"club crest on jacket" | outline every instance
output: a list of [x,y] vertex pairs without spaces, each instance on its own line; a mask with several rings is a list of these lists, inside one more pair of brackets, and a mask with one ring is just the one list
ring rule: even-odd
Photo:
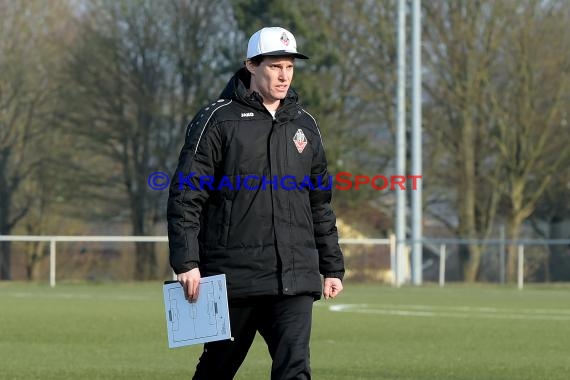
[[298,129],[294,136],[293,141],[299,153],[302,153],[305,148],[307,144],[307,140],[306,137],[301,129]]

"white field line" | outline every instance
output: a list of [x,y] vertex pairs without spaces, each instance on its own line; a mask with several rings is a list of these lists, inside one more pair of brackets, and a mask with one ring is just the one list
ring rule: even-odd
[[329,306],[329,310],[335,312],[345,312],[365,314],[373,314],[418,317],[433,317],[466,318],[503,319],[520,320],[539,320],[570,321],[570,310],[564,309],[525,309],[521,310],[480,307],[472,307],[462,306],[454,307],[419,305],[379,305],[357,304],[340,304]]
[[484,307],[458,306],[444,306],[426,305],[404,304],[406,305],[398,304],[383,304],[379,307],[415,309],[422,310],[429,310],[438,309],[454,311],[467,312],[496,313],[502,313],[507,312],[529,314],[561,314],[570,316],[570,309],[544,309],[540,308],[532,309],[512,309],[506,308]]
[[103,294],[96,295],[92,294],[60,293],[45,293],[23,292],[4,292],[0,291],[0,296],[6,296],[16,298],[45,299],[69,299],[92,300],[107,300],[130,301],[145,301],[154,299],[156,297],[146,296],[125,295]]

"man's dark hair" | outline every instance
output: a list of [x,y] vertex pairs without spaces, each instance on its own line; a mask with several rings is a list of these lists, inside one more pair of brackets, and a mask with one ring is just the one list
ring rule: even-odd
[[248,59],[257,66],[258,65],[263,61],[264,57],[263,55],[258,55]]

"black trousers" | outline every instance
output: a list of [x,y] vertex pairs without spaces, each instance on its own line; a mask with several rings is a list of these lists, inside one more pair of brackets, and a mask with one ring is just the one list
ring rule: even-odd
[[230,302],[229,309],[231,330],[234,340],[229,340],[207,343],[201,356],[194,375],[193,380],[228,380],[233,378],[244,360],[257,332],[262,336],[267,344],[270,355],[272,359],[271,380],[311,380],[309,360],[309,344],[312,318],[313,296],[292,296],[262,297]]

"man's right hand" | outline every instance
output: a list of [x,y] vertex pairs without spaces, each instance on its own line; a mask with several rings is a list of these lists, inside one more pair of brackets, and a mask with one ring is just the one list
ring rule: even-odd
[[191,270],[177,275],[177,279],[181,284],[183,286],[186,298],[191,302],[195,302],[197,300],[199,293],[199,282],[201,278],[200,272],[198,268],[195,268]]

